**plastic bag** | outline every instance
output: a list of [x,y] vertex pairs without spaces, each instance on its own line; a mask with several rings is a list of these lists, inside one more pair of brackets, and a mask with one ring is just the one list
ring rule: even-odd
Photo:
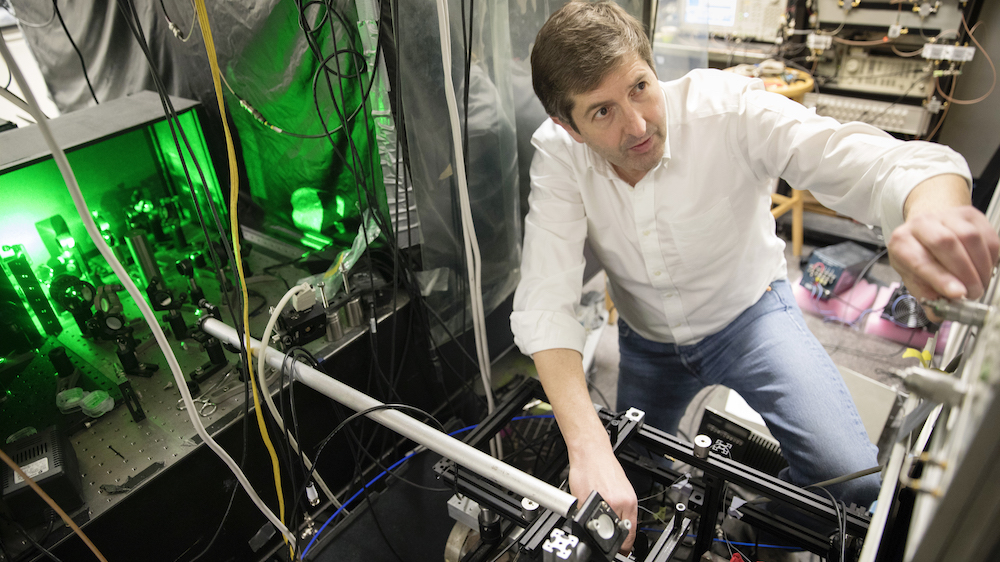
[[374,242],[381,234],[381,230],[369,210],[365,210],[362,215],[362,223],[354,240],[351,248],[341,251],[329,269],[322,274],[301,279],[296,283],[308,282],[317,288],[320,283],[325,283],[324,292],[328,300],[332,300],[335,295],[343,286],[343,274],[349,272],[370,244]]

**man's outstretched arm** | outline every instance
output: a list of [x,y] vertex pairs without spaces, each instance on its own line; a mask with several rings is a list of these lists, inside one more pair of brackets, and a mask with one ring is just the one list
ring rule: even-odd
[[888,246],[891,265],[899,272],[906,287],[917,299],[935,299],[941,297],[956,299],[964,297],[975,299],[981,297],[987,287],[1000,250],[1000,238],[984,215],[972,206],[968,184],[963,177],[952,174],[945,174],[930,178],[920,183],[909,193],[904,206],[905,223],[893,231]]
[[630,552],[635,538],[638,508],[637,495],[613,452],[609,437],[595,410],[588,391],[582,365],[582,358],[579,352],[569,349],[551,349],[537,352],[532,356],[542,384],[553,410],[568,451],[570,469],[569,476],[570,491],[582,502],[595,489],[620,517],[631,521],[632,527],[622,547],[622,552]]

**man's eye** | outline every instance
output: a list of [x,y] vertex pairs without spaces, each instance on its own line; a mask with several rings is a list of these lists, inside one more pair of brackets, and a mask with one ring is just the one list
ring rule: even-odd
[[638,83],[636,87],[638,89],[636,90],[642,91],[646,89],[647,83],[643,81],[643,82]]
[[608,115],[609,111],[607,107],[601,107],[597,112],[595,116],[598,117],[603,117]]

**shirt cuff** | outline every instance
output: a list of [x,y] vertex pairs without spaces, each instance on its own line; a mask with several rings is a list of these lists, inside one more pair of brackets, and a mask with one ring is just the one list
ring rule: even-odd
[[539,351],[564,348],[576,350],[582,355],[586,337],[586,331],[582,324],[575,318],[564,313],[549,311],[526,311],[512,313],[510,318],[514,341],[523,354],[530,356]]
[[887,238],[892,231],[904,223],[904,217],[903,212],[907,198],[914,188],[922,182],[937,176],[947,174],[953,174],[963,177],[971,189],[972,183],[971,172],[966,162],[960,156],[949,149],[942,154],[938,155],[937,161],[930,160],[926,165],[895,172],[892,182],[886,186],[882,199],[882,228]]

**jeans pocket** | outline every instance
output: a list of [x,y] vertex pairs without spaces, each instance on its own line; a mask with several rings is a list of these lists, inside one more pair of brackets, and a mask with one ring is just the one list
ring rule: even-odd
[[620,338],[628,338],[632,333],[631,329],[624,320],[619,317],[617,324],[618,324],[618,332]]

